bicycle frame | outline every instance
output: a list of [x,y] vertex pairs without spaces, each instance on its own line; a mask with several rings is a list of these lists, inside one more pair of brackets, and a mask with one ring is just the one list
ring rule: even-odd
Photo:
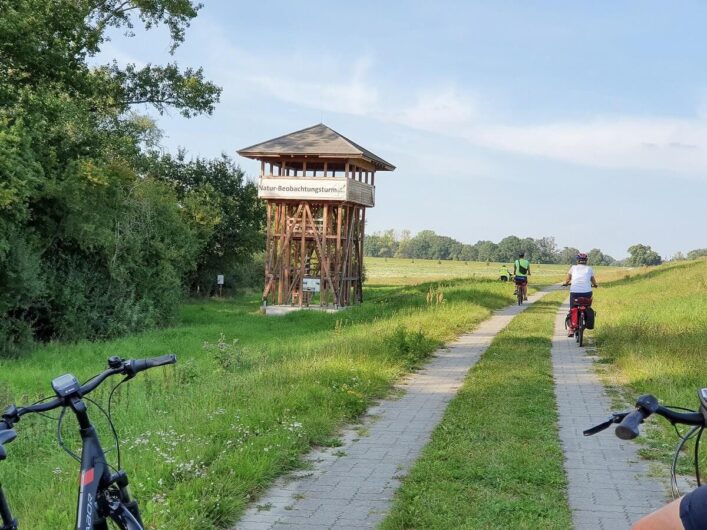
[[[19,408],[14,404],[7,407],[0,418],[0,461],[6,457],[2,444],[14,440],[15,434],[13,427],[25,414],[46,412],[60,408],[70,408],[78,420],[82,446],[76,521],[74,528],[78,530],[108,530],[108,519],[112,520],[121,530],[144,530],[137,503],[130,495],[128,478],[124,471],[111,472],[97,433],[89,419],[86,406],[82,398],[92,392],[111,375],[125,375],[125,382],[144,370],[176,363],[176,355],[170,354],[154,358],[125,360],[115,356],[108,359],[108,369],[92,378],[82,386],[72,374],[65,374],[51,381],[57,397],[51,401],[41,400],[31,405]],[[0,520],[3,524],[0,530],[17,530],[19,524],[13,519],[1,488],[0,489]]]
[[17,520],[13,518],[2,489],[0,484],[0,522],[3,523],[0,527],[0,530],[18,530],[18,524]]
[[[106,517],[109,517],[121,525],[126,530],[143,530],[136,502],[131,499],[128,490],[127,476],[121,472],[110,474],[105,455],[96,431],[90,422],[85,405],[80,398],[72,398],[69,405],[79,421],[82,443],[81,466],[77,507],[76,530],[108,530]],[[117,485],[118,499],[111,497],[109,489],[113,484]]]

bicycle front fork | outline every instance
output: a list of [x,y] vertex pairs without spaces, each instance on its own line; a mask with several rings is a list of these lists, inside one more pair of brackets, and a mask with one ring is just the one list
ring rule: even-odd
[[124,471],[119,471],[111,477],[111,482],[115,484],[118,488],[120,496],[120,499],[123,504],[132,514],[142,527],[143,525],[140,515],[138,503],[132,496],[130,492],[128,476]]
[[2,522],[2,527],[1,525],[0,530],[18,530],[18,524],[17,520],[13,518],[3,491],[0,484],[0,522]]

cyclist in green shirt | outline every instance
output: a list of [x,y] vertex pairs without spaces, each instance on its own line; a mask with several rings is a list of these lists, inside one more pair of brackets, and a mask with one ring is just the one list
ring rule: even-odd
[[530,268],[530,264],[529,260],[525,259],[525,253],[520,251],[518,259],[515,260],[513,271],[515,278],[516,289],[522,289],[523,296],[524,300],[527,300],[527,285],[528,281],[527,276],[531,275]]
[[500,269],[500,280],[506,282],[504,281],[509,281],[511,277],[511,273],[510,272],[505,264],[503,264]]

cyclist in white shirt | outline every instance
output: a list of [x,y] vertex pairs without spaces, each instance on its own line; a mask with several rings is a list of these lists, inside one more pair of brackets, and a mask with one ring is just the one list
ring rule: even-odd
[[580,253],[576,255],[577,264],[572,266],[568,272],[567,276],[563,285],[570,285],[570,309],[576,304],[576,300],[581,297],[592,298],[592,289],[598,286],[595,279],[592,267],[587,265],[588,257],[586,253]]
[[568,272],[566,279],[563,285],[570,285],[570,308],[574,305],[576,299],[580,297],[592,298],[592,288],[598,286],[595,279],[592,267],[587,265],[588,257],[586,253],[579,253],[576,258],[577,264],[572,266]]

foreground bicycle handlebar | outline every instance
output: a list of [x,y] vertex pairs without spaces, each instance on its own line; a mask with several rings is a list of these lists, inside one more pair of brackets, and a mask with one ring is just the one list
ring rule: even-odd
[[0,429],[11,429],[25,414],[47,412],[61,407],[70,406],[70,398],[85,396],[92,392],[107,378],[114,375],[126,375],[127,379],[131,379],[138,373],[151,368],[176,363],[176,355],[170,354],[153,358],[133,360],[123,360],[118,357],[112,357],[108,359],[109,369],[97,375],[80,387],[77,381],[71,374],[66,374],[57,378],[52,381],[52,386],[58,397],[50,401],[18,408],[14,405],[9,406],[4,412],[0,424]]
[[[651,415],[656,414],[668,420],[675,428],[680,439],[675,451],[671,468],[671,485],[675,499],[680,496],[677,478],[677,466],[678,458],[686,442],[696,434],[694,449],[694,468],[698,486],[701,485],[699,462],[699,446],[702,432],[707,424],[707,387],[698,391],[700,403],[699,411],[691,411],[685,408],[686,412],[679,412],[673,409],[681,407],[671,407],[660,405],[656,397],[649,395],[640,396],[636,402],[635,409],[631,411],[614,413],[606,421],[583,432],[585,436],[590,436],[602,431],[614,424],[618,424],[615,430],[616,436],[624,440],[631,440],[640,435],[640,424]],[[677,429],[676,425],[687,425],[693,428],[683,436]]]
[[[70,408],[78,420],[82,441],[80,485],[76,523],[76,530],[107,530],[107,518],[112,520],[123,530],[143,530],[138,506],[129,493],[127,475],[121,470],[111,473],[96,431],[89,419],[87,409],[82,399],[93,391],[111,375],[126,375],[123,381],[131,379],[139,372],[152,368],[176,363],[176,355],[170,354],[159,357],[134,360],[124,360],[118,357],[108,358],[108,369],[81,385],[73,375],[65,374],[52,380],[52,387],[57,397],[49,401],[22,407],[11,405],[5,411],[0,422],[0,461],[7,456],[3,444],[14,440],[16,434],[12,428],[25,414],[46,412],[59,408]],[[3,494],[0,488],[0,530],[16,530],[19,524],[13,518]]]
[[701,412],[679,412],[659,404],[657,398],[651,395],[643,395],[638,398],[635,409],[627,412],[614,413],[604,422],[582,432],[586,436],[590,436],[604,430],[614,424],[619,424],[615,430],[616,436],[624,440],[632,440],[640,435],[639,425],[652,414],[657,414],[665,418],[673,425],[680,424],[694,426],[705,426],[705,415]]

